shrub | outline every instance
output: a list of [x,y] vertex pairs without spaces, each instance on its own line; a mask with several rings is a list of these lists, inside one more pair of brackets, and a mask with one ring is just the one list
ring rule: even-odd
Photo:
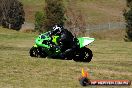
[[56,24],[58,24],[64,26],[64,24],[65,20],[66,20],[64,15],[65,13],[64,7],[63,0],[45,0],[46,6],[45,4],[44,14],[45,12],[45,17],[43,21],[43,29],[50,30],[52,27],[53,26]]
[[35,30],[40,32],[42,29],[44,17],[44,13],[42,11],[38,11],[37,13],[36,11],[35,18]]
[[125,18],[126,24],[126,30],[125,41],[132,41],[132,0],[125,0],[127,1],[127,5],[129,9],[124,11],[124,14],[123,14]]
[[17,0],[1,0],[0,6],[1,10],[0,8],[2,14],[1,18],[0,16],[2,22],[1,23],[3,27],[12,29],[16,30],[20,30],[21,27],[25,20],[25,14],[23,8],[23,4]]

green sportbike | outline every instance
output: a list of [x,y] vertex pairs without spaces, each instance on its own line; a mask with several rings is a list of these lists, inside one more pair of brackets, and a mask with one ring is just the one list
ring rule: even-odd
[[[65,54],[66,55],[62,57],[61,54],[62,56],[63,52],[62,50],[66,50],[67,49],[62,49],[62,48],[59,43],[58,41],[60,38],[60,36],[55,35],[51,36],[50,33],[50,31],[39,35],[36,39],[35,41],[35,45],[31,48],[29,52],[31,57],[36,57],[47,58],[45,57],[57,58],[71,60],[83,62],[90,62],[93,56],[92,52],[88,47],[88,45],[94,41],[95,40],[94,38],[84,37],[76,38],[76,36],[73,40],[73,43],[74,41],[76,47],[72,48],[74,49],[71,48],[72,50]],[[68,47],[68,44],[67,45]]]

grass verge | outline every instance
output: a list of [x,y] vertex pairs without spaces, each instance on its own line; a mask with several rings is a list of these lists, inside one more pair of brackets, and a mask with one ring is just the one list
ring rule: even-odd
[[[92,44],[88,47],[93,51],[94,56],[93,60],[89,63],[82,63],[71,61],[51,59],[49,57],[48,59],[42,58],[31,58],[28,53],[34,42],[34,39],[37,34],[27,33],[23,33],[5,29],[1,28],[0,29],[0,88],[81,88],[80,83],[79,85],[78,79],[81,75],[81,68],[85,68],[89,73],[90,71],[90,79],[126,79],[131,80],[132,78],[132,56],[131,51],[132,53],[131,47],[132,49],[132,43],[130,42],[107,40],[97,40]],[[109,88],[124,88],[125,87],[116,86],[115,87],[111,86],[106,86]],[[105,86],[99,86],[96,88],[105,88]],[[89,87],[85,87],[88,88],[95,88],[95,86],[91,86]],[[132,87],[132,86],[128,87],[126,85],[125,88],[129,88]],[[8,37],[5,36],[7,35]]]

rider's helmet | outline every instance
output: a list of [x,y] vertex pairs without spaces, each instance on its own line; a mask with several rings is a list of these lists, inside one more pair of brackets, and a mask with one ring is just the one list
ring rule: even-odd
[[53,28],[53,32],[56,34],[60,34],[62,32],[63,28],[63,27],[59,25],[55,25]]

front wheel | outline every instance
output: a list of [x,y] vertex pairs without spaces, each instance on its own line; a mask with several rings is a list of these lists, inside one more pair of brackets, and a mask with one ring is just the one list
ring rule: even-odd
[[29,52],[31,57],[40,57],[44,58],[48,56],[47,55],[44,51],[43,52],[41,48],[36,47],[32,47],[30,50],[30,52]]
[[76,52],[75,56],[73,60],[76,61],[89,62],[90,62],[93,56],[92,51],[88,48],[84,47],[82,48]]
[[31,48],[29,53],[31,57],[38,57],[39,56],[39,52],[37,48],[35,47],[33,47]]

